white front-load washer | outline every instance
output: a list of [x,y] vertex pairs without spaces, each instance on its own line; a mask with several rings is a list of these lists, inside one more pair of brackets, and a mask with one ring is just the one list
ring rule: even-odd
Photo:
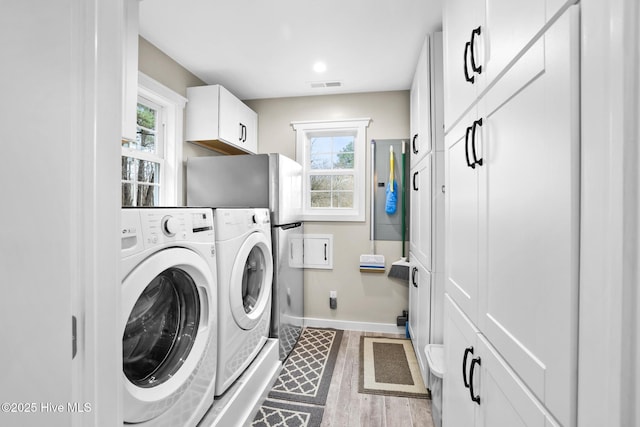
[[122,280],[121,328],[123,351],[123,366],[122,379],[124,423],[145,427],[174,427],[195,426],[214,402],[217,350],[217,277],[213,212],[210,208],[123,208],[121,219],[121,248]]
[[267,340],[269,333],[271,314],[271,300],[273,273],[270,215],[268,209],[214,209],[214,219],[216,238],[218,274],[218,358],[216,378],[216,396],[221,395],[246,369],[260,352]]

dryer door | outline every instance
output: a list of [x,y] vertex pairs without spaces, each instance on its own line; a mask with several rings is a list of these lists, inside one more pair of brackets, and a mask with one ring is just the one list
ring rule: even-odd
[[195,376],[202,358],[208,350],[209,342],[215,326],[209,308],[215,306],[209,298],[216,292],[214,278],[206,262],[194,252],[183,248],[170,248],[157,253],[144,261],[124,279],[122,291],[123,300],[122,309],[124,396],[124,420],[128,422],[142,422],[156,417],[168,409],[187,389]]
[[231,310],[235,321],[240,328],[247,330],[252,329],[261,319],[266,310],[271,310],[270,301],[273,276],[273,260],[271,250],[271,243],[262,232],[254,232],[249,235],[242,245],[234,262],[231,278],[229,295]]

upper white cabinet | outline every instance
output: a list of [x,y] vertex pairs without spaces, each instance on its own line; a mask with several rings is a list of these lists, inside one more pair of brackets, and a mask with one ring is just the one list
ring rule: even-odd
[[420,51],[419,57],[415,72],[410,94],[410,114],[411,120],[410,127],[411,131],[410,152],[410,161],[413,166],[416,163],[432,150],[431,111],[430,80],[430,61],[429,54],[431,41],[428,35],[424,41]]
[[421,48],[410,92],[410,128],[411,138],[409,146],[410,160],[412,165],[417,164],[422,158],[433,150],[442,150],[443,121],[442,96],[443,89],[442,80],[442,33],[438,32],[426,37]]
[[123,68],[122,101],[122,140],[135,141],[137,129],[137,105],[138,83],[138,39],[139,17],[139,0],[125,0],[123,5],[124,9],[124,19],[123,23],[124,27],[123,42],[123,60],[122,64]]
[[471,105],[478,96],[496,80],[512,61],[516,60],[523,49],[565,5],[575,3],[575,0],[553,0],[543,1],[521,0],[446,0],[443,11],[444,45],[445,129],[449,129]]
[[257,114],[222,86],[218,85],[212,85],[187,88],[187,94],[188,102],[186,110],[186,140],[229,154],[257,153],[257,129],[258,121]]
[[[579,52],[578,12],[575,6],[560,17],[474,105],[448,133],[445,139],[446,186],[445,273],[446,291],[508,367],[513,370],[535,399],[539,400],[561,425],[571,426],[576,424],[579,227],[580,162],[579,145]],[[480,379],[481,389],[490,390],[490,381],[486,376]],[[488,425],[541,425],[536,422]]]

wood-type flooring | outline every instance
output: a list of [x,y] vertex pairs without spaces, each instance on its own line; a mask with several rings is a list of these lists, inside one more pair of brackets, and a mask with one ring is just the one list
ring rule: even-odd
[[403,338],[405,335],[397,334],[366,333],[355,331],[344,331],[344,333],[335,366],[322,421],[321,427],[433,427],[431,415],[431,400],[364,394],[358,393],[359,370],[359,344],[361,335]]

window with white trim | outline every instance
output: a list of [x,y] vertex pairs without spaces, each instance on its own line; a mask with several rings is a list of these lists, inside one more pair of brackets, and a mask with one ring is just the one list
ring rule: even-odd
[[139,80],[137,114],[137,133],[136,141],[122,141],[122,206],[175,206],[181,203],[182,145],[183,111],[186,103],[186,99],[145,75],[139,72]]
[[296,133],[296,159],[303,167],[303,218],[308,221],[364,221],[365,217],[366,129],[370,119],[357,119],[353,120],[298,122],[291,123]]

